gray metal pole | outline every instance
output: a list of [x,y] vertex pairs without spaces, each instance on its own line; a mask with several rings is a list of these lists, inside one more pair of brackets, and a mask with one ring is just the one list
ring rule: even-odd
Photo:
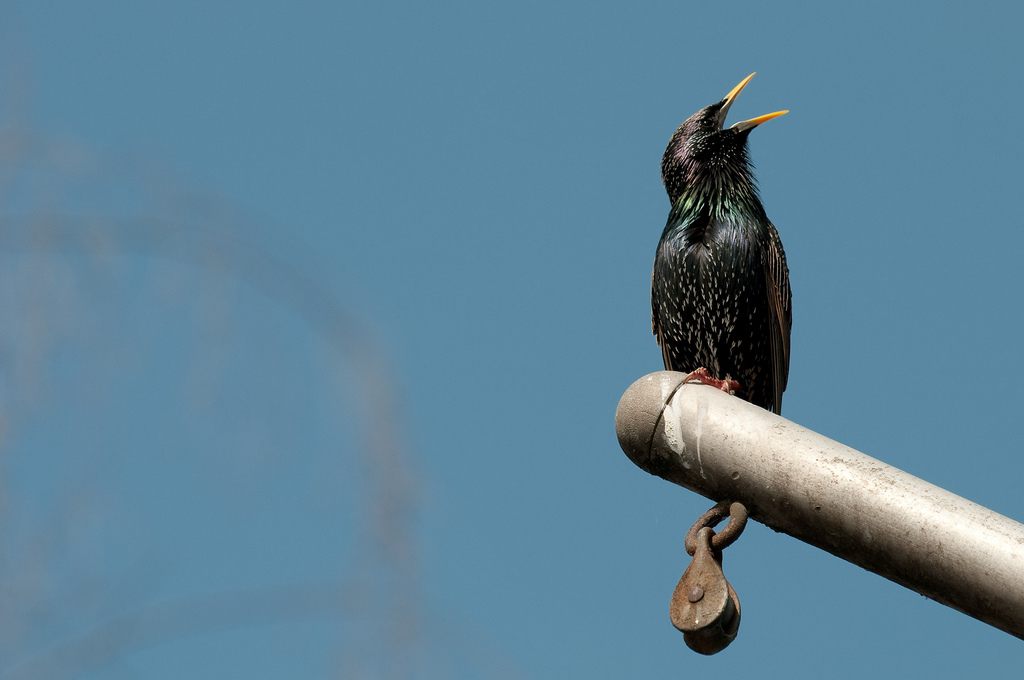
[[1024,638],[1024,525],[753,405],[708,386],[681,383],[685,374],[663,371],[644,376],[626,390],[617,408],[616,425],[620,445],[633,462],[643,469],[717,501],[728,499],[746,504],[752,518],[892,580],[1020,638]]

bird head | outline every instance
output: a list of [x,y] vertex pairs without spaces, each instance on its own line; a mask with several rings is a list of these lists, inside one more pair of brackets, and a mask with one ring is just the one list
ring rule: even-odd
[[756,74],[752,73],[739,83],[720,101],[700,109],[680,124],[670,140],[662,159],[662,179],[673,206],[679,197],[695,184],[709,183],[713,185],[752,183],[746,149],[748,133],[762,123],[785,114],[789,110],[781,110],[739,122],[725,128],[725,119],[734,101]]

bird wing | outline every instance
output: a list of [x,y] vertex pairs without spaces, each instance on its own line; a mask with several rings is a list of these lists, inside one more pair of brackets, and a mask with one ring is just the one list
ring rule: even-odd
[[[673,367],[667,342],[664,337],[664,330],[659,321],[659,312],[656,301],[655,278],[657,271],[657,256],[656,254],[655,268],[652,272],[652,331],[661,350],[662,354],[663,364],[666,370],[684,370]],[[669,233],[684,221],[684,200],[675,202],[670,212],[658,246],[658,253],[660,254],[664,243]]]
[[769,307],[771,311],[770,326],[770,340],[774,393],[773,412],[781,413],[782,395],[788,381],[790,358],[790,338],[792,323],[792,300],[787,262],[778,231],[771,225],[769,243],[765,251],[765,267]]
[[675,370],[672,366],[668,347],[663,335],[663,330],[659,321],[659,315],[656,300],[654,276],[656,272],[652,272],[652,331],[661,350],[663,362],[665,370]]

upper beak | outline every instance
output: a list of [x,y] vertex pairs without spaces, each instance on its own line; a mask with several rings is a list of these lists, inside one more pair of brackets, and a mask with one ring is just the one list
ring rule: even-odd
[[[720,127],[724,127],[725,118],[734,101],[756,74],[754,71],[742,80],[727,94],[723,100],[723,104],[718,114]],[[774,118],[787,114],[789,110],[780,110],[735,123],[731,128],[741,131],[755,127]]]

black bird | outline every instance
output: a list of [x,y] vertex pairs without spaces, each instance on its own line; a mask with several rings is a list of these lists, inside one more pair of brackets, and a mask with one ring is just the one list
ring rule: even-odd
[[691,373],[688,377],[732,392],[761,407],[779,413],[789,370],[791,318],[791,296],[788,269],[780,238],[762,206],[748,157],[747,142],[751,129],[788,111],[777,111],[724,127],[725,118],[735,99],[754,76],[753,72],[718,102],[701,109],[684,121],[672,135],[662,160],[662,178],[672,207],[659,243],[654,264],[652,286],[653,331],[662,350],[665,369]]

